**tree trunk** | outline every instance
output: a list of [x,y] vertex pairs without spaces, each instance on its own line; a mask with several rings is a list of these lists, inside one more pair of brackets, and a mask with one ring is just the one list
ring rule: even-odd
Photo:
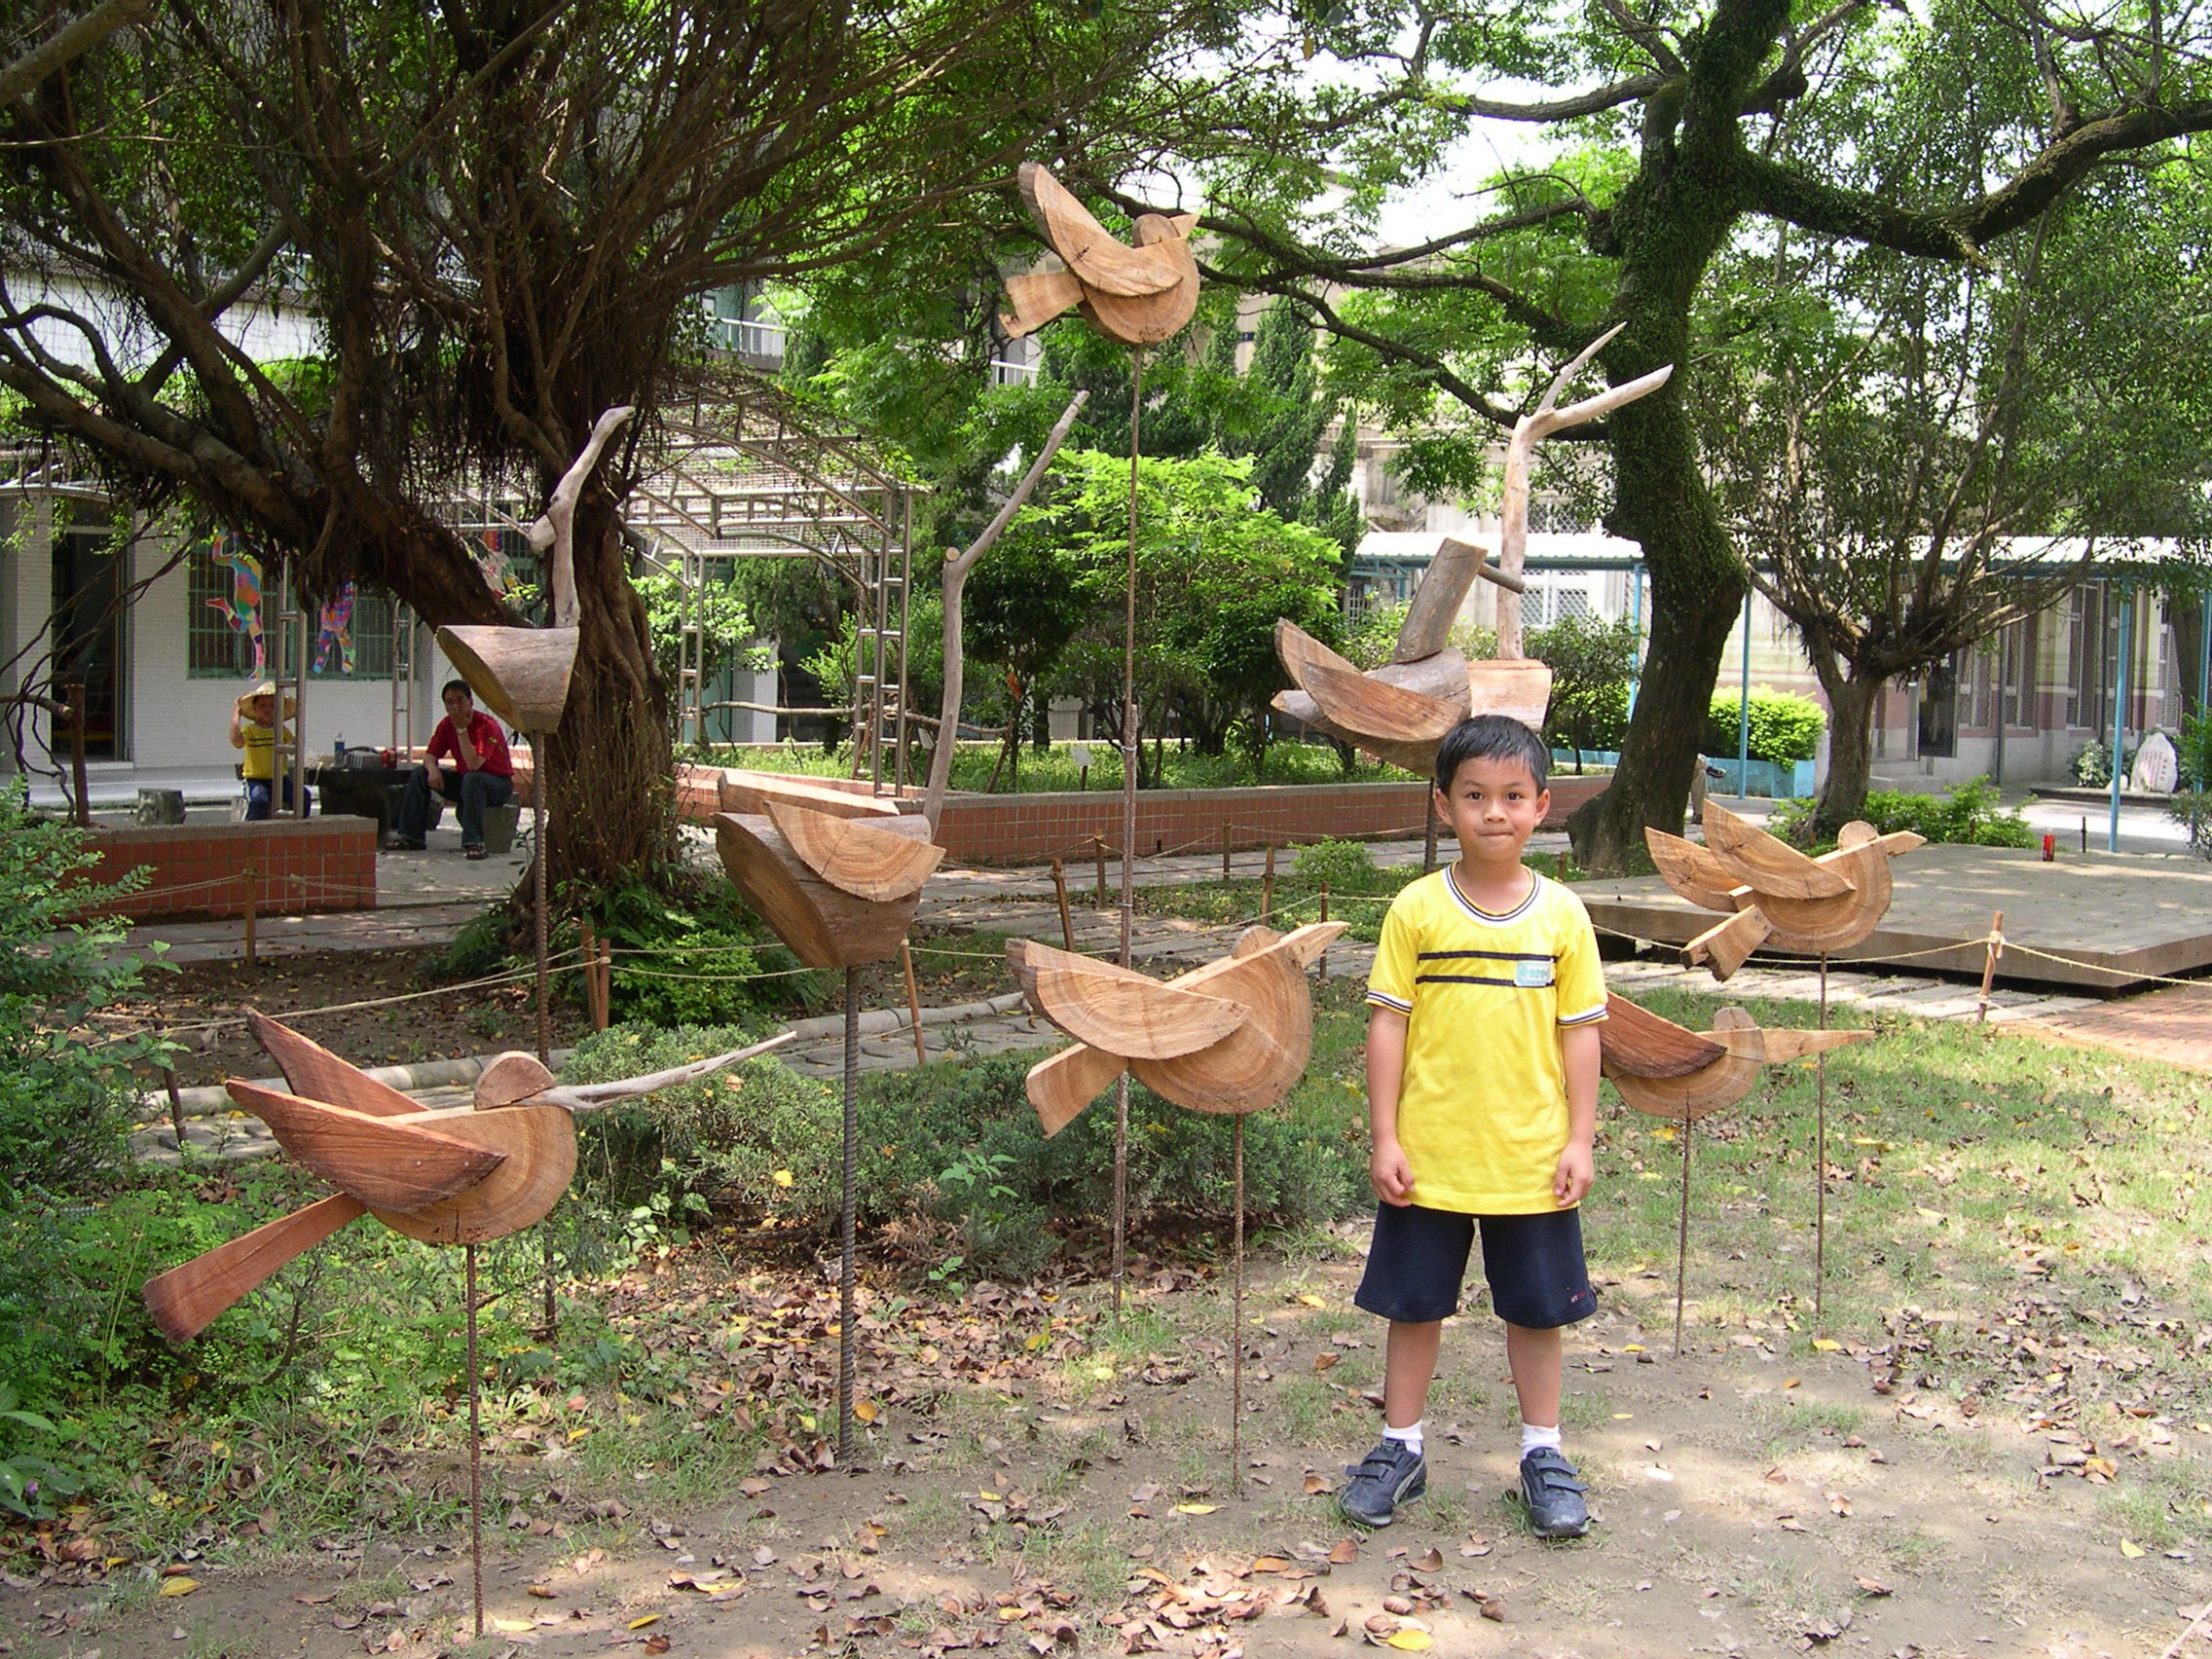
[[1825,651],[1816,655],[1814,667],[1830,706],[1828,770],[1818,796],[1810,828],[1815,838],[1832,839],[1845,824],[1863,815],[1870,783],[1873,711],[1884,682],[1880,677],[1862,679]]
[[2201,653],[2208,607],[2212,607],[2212,595],[2174,594],[2166,600],[2166,614],[2175,631],[2177,663],[2185,718],[2203,718],[2205,709],[2199,674],[2202,660]]
[[549,871],[555,882],[572,879],[602,887],[617,885],[668,861],[674,855],[675,810],[673,752],[667,694],[654,662],[645,608],[630,585],[614,503],[604,490],[593,490],[580,501],[573,526],[581,640],[563,722],[550,741],[552,827]]

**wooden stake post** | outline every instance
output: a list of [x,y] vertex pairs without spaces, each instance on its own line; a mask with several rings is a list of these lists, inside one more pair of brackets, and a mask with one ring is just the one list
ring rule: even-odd
[[1074,948],[1071,913],[1067,891],[1066,873],[1062,860],[1056,854],[1051,863],[1057,908],[1063,937],[1063,947],[1072,952]]
[[2001,909],[1994,912],[1986,951],[1984,969],[1980,983],[1977,1011],[1977,1023],[1986,1023],[1995,971],[2004,947],[2003,926],[2005,912]]

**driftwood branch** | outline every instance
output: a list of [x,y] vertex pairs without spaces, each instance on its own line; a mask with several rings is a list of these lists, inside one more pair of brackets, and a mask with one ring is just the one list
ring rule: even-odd
[[[1622,331],[1619,323],[1583,349],[1554,379],[1534,411],[1518,419],[1509,441],[1503,466],[1499,559],[1502,573],[1518,582],[1524,568],[1528,532],[1530,462],[1537,444],[1556,431],[1578,424],[1643,396],[1666,383],[1673,371],[1672,364],[1638,379],[1609,388],[1562,410],[1556,407],[1559,396],[1593,356]],[[1499,608],[1497,655],[1506,660],[1525,656],[1520,607],[1508,605]]]
[[[965,684],[962,649],[962,595],[967,577],[984,552],[995,543],[1037,486],[1059,450],[1088,396],[1081,389],[1070,400],[1027,472],[990,523],[965,552],[946,561],[942,580],[942,637],[943,685],[939,731],[955,731]],[[948,785],[954,743],[941,738],[933,748],[923,810],[934,841]]]
[[609,439],[635,414],[634,406],[617,406],[603,412],[579,456],[557,484],[545,513],[529,527],[528,539],[533,549],[541,555],[550,548],[553,554],[551,579],[552,626],[560,629],[577,626],[578,608],[574,579],[572,531],[573,516],[583,489]]
[[567,1107],[573,1112],[611,1105],[663,1088],[690,1083],[739,1062],[767,1052],[796,1039],[796,1032],[789,1031],[749,1047],[654,1074],[595,1084],[552,1087],[535,1095],[532,1099]]

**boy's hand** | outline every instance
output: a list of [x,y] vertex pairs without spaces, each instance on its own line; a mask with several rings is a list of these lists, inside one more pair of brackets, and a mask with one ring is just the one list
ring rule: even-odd
[[1591,1189],[1594,1179],[1594,1158],[1591,1146],[1570,1140],[1560,1156],[1555,1172],[1554,1187],[1556,1203],[1563,1208],[1578,1203]]
[[1414,1182],[1409,1162],[1401,1147],[1394,1141],[1376,1143],[1371,1154],[1371,1181],[1378,1198],[1385,1203],[1400,1207],[1411,1205]]

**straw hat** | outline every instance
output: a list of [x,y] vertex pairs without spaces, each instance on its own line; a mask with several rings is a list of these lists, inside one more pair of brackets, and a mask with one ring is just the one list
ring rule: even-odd
[[[265,696],[273,698],[276,697],[278,688],[274,681],[264,681],[250,690],[242,693],[237,698],[236,709],[241,718],[250,717],[249,703],[256,698]],[[282,719],[291,719],[296,714],[296,697],[287,691],[282,698]]]

